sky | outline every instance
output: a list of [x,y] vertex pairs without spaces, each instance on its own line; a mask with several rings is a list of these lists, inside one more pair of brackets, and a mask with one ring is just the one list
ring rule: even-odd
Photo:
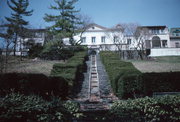
[[[75,5],[76,9],[80,10],[80,13],[83,15],[89,16],[93,22],[102,26],[108,27],[112,27],[120,23],[138,23],[138,24],[146,26],[151,25],[165,25],[169,27],[169,28],[174,27],[180,27],[180,0],[79,0]],[[28,8],[28,10],[32,9],[34,10],[33,15],[29,17],[25,17],[25,19],[29,21],[31,29],[32,28],[44,28],[50,25],[50,23],[46,23],[43,19],[45,13],[52,14],[57,14],[57,12],[53,10],[49,9],[50,5],[54,5],[54,0],[29,0],[30,4]],[[7,0],[0,0],[0,19],[3,19],[5,15],[6,16],[10,16],[11,12],[6,3]]]

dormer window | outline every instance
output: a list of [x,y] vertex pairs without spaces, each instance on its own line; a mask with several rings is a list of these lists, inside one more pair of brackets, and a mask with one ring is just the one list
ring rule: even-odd
[[92,27],[92,29],[95,29],[95,27]]

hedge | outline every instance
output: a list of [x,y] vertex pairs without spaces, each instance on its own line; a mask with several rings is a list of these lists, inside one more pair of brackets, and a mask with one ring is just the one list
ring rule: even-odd
[[82,81],[83,77],[83,73],[86,69],[86,65],[85,61],[87,60],[87,52],[85,51],[81,52],[79,52],[75,53],[75,55],[69,59],[68,60],[66,64],[62,64],[58,63],[53,65],[53,68],[51,72],[51,76],[60,77],[64,78],[67,83],[68,83],[69,89],[69,93],[72,93],[73,88],[78,85],[79,85],[79,81]]
[[67,96],[68,90],[68,85],[62,77],[48,77],[42,74],[34,74],[16,73],[7,73],[5,74],[1,74],[0,77],[0,94],[3,96],[7,94],[12,91],[17,92],[28,95],[31,94],[36,94],[46,97],[53,95],[62,97],[63,99]]
[[133,63],[121,61],[118,57],[118,55],[112,52],[101,52],[100,54],[103,64],[104,64],[109,77],[109,79],[111,83],[112,88],[114,92],[118,97],[123,98],[127,98],[132,97],[138,93],[140,93],[142,90],[142,88],[141,84],[139,80],[137,80],[140,74],[142,74],[131,64]]
[[144,91],[143,91],[145,95],[150,96],[154,93],[152,92],[180,92],[180,88],[178,84],[180,83],[180,72],[162,72],[160,73],[143,73],[141,77],[142,79]]
[[145,96],[152,96],[153,92],[180,92],[180,87],[178,86],[180,79],[180,72],[152,73],[142,73],[135,68],[131,62],[127,62],[120,60],[119,55],[113,52],[109,52],[105,51],[107,52],[102,52],[100,53],[101,59],[103,63],[108,74],[111,85],[114,92],[119,98],[123,98],[123,99],[140,97]]
[[152,98],[147,97],[143,98],[140,98],[132,100],[131,99],[125,100],[116,101],[112,106],[110,110],[111,116],[113,118],[117,120],[136,121],[151,121],[149,122],[156,121],[161,121],[165,122],[170,121],[180,121],[180,96],[162,96],[164,97]]
[[52,100],[48,101],[45,100],[38,96],[32,95],[27,96],[17,93],[9,93],[11,94],[7,94],[4,98],[1,98],[0,103],[0,121],[5,122],[12,122],[16,121],[23,122],[28,122],[26,121],[33,122],[42,121],[44,122],[71,121],[75,118],[78,118],[82,116],[82,113],[79,112],[79,106],[77,103],[70,101],[62,102],[59,98],[55,97]]

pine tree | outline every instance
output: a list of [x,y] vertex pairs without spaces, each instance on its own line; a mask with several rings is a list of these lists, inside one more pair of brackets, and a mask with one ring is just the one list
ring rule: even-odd
[[77,16],[79,12],[79,10],[75,10],[75,6],[74,5],[77,1],[78,0],[73,0],[69,1],[65,0],[54,0],[57,5],[58,6],[53,6],[51,5],[50,9],[56,10],[60,12],[60,14],[58,15],[53,15],[45,14],[45,16],[44,18],[46,22],[54,22],[54,26],[53,24],[49,29],[50,33],[54,35],[62,42],[62,39],[65,38],[69,38],[70,42],[71,45],[75,45],[75,41],[74,41],[73,37],[77,32],[79,25],[81,25],[82,24],[80,20]]
[[13,12],[10,17],[5,17],[6,19],[10,24],[7,25],[10,26],[13,28],[14,36],[14,50],[13,48],[14,56],[16,51],[17,41],[18,37],[21,37],[22,32],[23,28],[25,28],[26,25],[28,25],[28,21],[25,21],[23,18],[23,16],[31,16],[33,11],[34,10],[27,11],[27,9],[29,5],[29,1],[27,0],[11,0],[9,1],[11,2],[7,1],[8,6],[10,7]]

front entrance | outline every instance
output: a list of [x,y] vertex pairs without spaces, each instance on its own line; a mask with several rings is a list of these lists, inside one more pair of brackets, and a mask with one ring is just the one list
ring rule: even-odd
[[161,48],[161,41],[159,37],[157,36],[156,36],[152,38],[152,48]]

